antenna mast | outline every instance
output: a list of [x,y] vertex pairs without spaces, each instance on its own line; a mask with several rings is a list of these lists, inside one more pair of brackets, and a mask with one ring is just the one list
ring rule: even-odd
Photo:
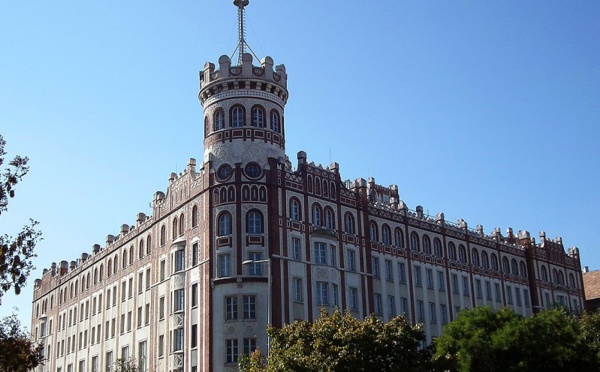
[[245,46],[247,45],[245,39],[245,25],[244,12],[245,14],[244,8],[249,4],[249,0],[234,0],[233,3],[238,9],[238,37],[239,39],[237,48],[238,50],[238,64],[241,65],[243,56],[245,52]]

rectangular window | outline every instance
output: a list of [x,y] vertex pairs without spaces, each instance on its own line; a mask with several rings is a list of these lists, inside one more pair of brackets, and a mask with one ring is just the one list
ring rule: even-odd
[[374,278],[378,278],[380,277],[379,264],[379,259],[376,257],[372,257],[371,262],[372,273]]
[[455,306],[455,317],[458,316],[459,313],[461,309],[460,306]]
[[441,318],[442,324],[447,324],[448,322],[447,306],[444,304],[440,304],[440,308]]
[[222,254],[218,256],[219,262],[219,277],[228,277],[231,275],[230,272],[230,254]]
[[102,307],[102,293],[100,293],[98,297],[98,311],[100,311]]
[[395,300],[394,296],[387,295],[388,301],[388,313],[390,317],[394,317],[397,315],[396,311]]
[[183,328],[179,328],[174,330],[173,331],[173,336],[172,351],[174,352],[183,350],[184,334],[184,330]]
[[516,304],[518,306],[522,306],[522,301],[521,297],[520,288],[515,288],[515,292]]
[[336,247],[332,245],[330,245],[330,266],[335,267],[337,267],[337,260]]
[[109,321],[106,321],[104,330],[105,332],[105,339],[108,340],[109,336],[109,329],[110,325]]
[[431,323],[435,323],[437,322],[436,305],[434,302],[429,302],[430,317],[430,321]]
[[79,361],[79,370],[77,371],[81,372],[85,372],[85,362],[86,361],[83,360]]
[[293,278],[294,301],[298,302],[302,302],[303,300],[303,290],[302,279],[297,277]]
[[112,370],[112,366],[114,362],[113,357],[113,352],[111,351],[109,352],[107,352],[106,355],[105,359],[106,361],[107,371],[110,367],[110,370]]
[[458,277],[456,274],[451,274],[452,286],[452,290],[453,294],[459,294],[459,290]]
[[123,280],[121,287],[121,300],[123,303],[126,299],[126,289],[127,283],[124,281]]
[[470,296],[469,284],[469,280],[468,277],[464,276],[462,277],[463,285],[463,295],[466,296]]
[[123,334],[124,334],[125,330],[125,314],[123,314],[121,315],[120,326],[120,333]]
[[163,259],[160,263],[160,280],[161,282],[165,280],[166,270],[166,261],[164,260]]
[[349,295],[350,304],[349,304],[351,309],[354,310],[358,310],[358,289],[354,287],[350,287],[349,289],[350,297]]
[[510,286],[506,286],[507,303],[511,305],[513,304],[512,289]]
[[141,341],[143,342],[139,342],[138,347],[138,361],[137,359],[138,367],[138,372],[146,372],[147,370],[147,342],[145,341]]
[[401,297],[401,311],[403,316],[408,317],[409,315],[409,311],[408,298],[404,297]]
[[158,354],[159,358],[164,356],[164,335],[159,335],[158,342]]
[[227,339],[226,342],[226,363],[237,363],[238,357],[238,340],[236,339]]
[[148,290],[150,289],[151,283],[151,270],[149,267],[146,271],[146,285],[145,283],[146,288],[144,289]]
[[110,299],[111,289],[109,289],[111,288],[107,289],[107,294],[106,309],[109,309],[110,307]]
[[97,299],[95,298],[93,299],[92,308],[92,315],[95,315],[96,313]]
[[150,323],[150,304],[146,304],[145,307],[145,325],[149,325]]
[[116,320],[114,317],[111,321],[111,338],[114,338],[116,333]]
[[477,298],[482,299],[483,297],[483,293],[482,289],[481,280],[480,279],[476,279],[476,283],[475,281],[476,287],[476,294]]
[[546,306],[547,308],[551,308],[552,304],[553,305],[551,301],[550,294],[547,292],[543,293],[545,294],[545,298]]
[[246,319],[256,319],[256,296],[252,295],[244,295],[243,298],[243,318]]
[[406,272],[405,263],[398,263],[399,282],[402,283],[406,283]]
[[198,248],[199,247],[198,243],[194,243],[192,246],[192,264],[193,266],[197,265],[199,260],[198,259],[199,255]]
[[137,310],[137,326],[139,329],[142,325],[142,315],[143,309],[140,305]]
[[128,298],[132,298],[133,292],[133,278],[129,278],[129,285],[128,294]]
[[96,328],[94,327],[92,327],[91,332],[90,344],[93,345],[95,341],[96,337]]
[[421,267],[419,266],[414,266],[414,280],[415,286],[420,287],[422,286]]
[[315,284],[317,284],[316,288],[317,292],[317,304],[320,305],[327,305],[328,303],[328,283],[319,281]]
[[[523,292],[525,307],[529,308],[530,307],[530,303],[529,294],[527,289],[524,289]],[[574,301],[576,301],[575,299]]]
[[495,298],[497,302],[502,302],[502,298],[500,288],[500,284],[498,283],[494,283],[495,291]]
[[327,258],[326,251],[327,245],[324,243],[319,242],[315,242],[314,245],[314,253],[315,263],[320,264],[327,264]]
[[375,313],[379,315],[380,315],[383,313],[382,306],[382,298],[381,294],[377,293],[374,294]]
[[[252,262],[248,267],[248,275],[255,276],[261,276],[262,274],[261,270],[262,264],[257,262]],[[250,252],[249,255],[249,260],[252,261],[260,261],[261,259],[261,253],[259,252]]]
[[97,330],[97,334],[96,343],[99,343],[101,339],[101,324],[98,324]]
[[113,307],[116,306],[117,300],[117,286],[115,286],[117,285],[113,286],[113,298],[112,305]]
[[129,357],[129,347],[127,346],[123,346],[121,350],[121,359],[123,360],[127,360]]
[[191,327],[191,346],[192,348],[196,348],[197,346],[197,324],[193,324]]
[[393,264],[391,260],[385,260],[385,264],[386,278],[387,281],[393,281]]
[[138,292],[140,295],[143,291],[143,272],[140,272],[138,275]]
[[165,298],[164,296],[159,298],[159,319],[164,319],[165,315]]
[[424,302],[421,300],[417,300],[417,320],[422,323],[426,322],[425,321],[425,317]]
[[235,296],[229,296],[225,297],[225,306],[226,304],[225,318],[226,320],[230,320],[237,319],[238,315],[238,310],[237,297]]
[[198,284],[196,283],[192,285],[191,290],[192,294],[191,292],[191,305],[192,307],[196,307],[198,304]]
[[180,289],[173,291],[173,312],[183,311],[184,309],[184,289]]
[[299,238],[293,237],[292,238],[292,255],[293,259],[298,260],[302,260],[301,253],[301,241]]
[[338,286],[337,284],[332,284],[332,290],[333,306],[339,306],[338,297],[339,293]]
[[244,338],[243,341],[243,349],[244,347],[243,353],[246,355],[248,355],[255,351],[256,347],[256,338]]
[[433,273],[432,269],[426,269],[426,275],[427,285],[427,289],[434,289],[434,284]]
[[445,291],[445,279],[444,272],[442,271],[438,271],[438,290],[441,291]]
[[356,271],[356,252],[353,250],[348,250],[348,269],[351,271]]
[[91,368],[91,372],[99,372],[98,365],[98,358],[99,357],[96,356],[92,357]]
[[486,294],[486,299],[490,301],[492,300],[492,298],[491,283],[488,281],[485,282]]

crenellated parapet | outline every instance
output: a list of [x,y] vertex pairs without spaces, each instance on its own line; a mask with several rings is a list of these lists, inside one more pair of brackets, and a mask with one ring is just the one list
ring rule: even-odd
[[[199,97],[200,101],[203,106],[210,104],[212,100],[228,97],[230,92],[237,96],[243,95],[252,96],[261,96],[279,101],[282,106],[286,103],[288,98],[286,69],[283,64],[275,66],[272,58],[268,56],[262,59],[260,66],[253,66],[253,58],[251,54],[244,53],[241,66],[231,66],[231,60],[228,56],[224,55],[219,58],[219,68],[215,70],[215,65],[209,62],[205,64],[204,69],[200,74],[200,88]],[[240,91],[247,91],[244,93],[240,93]]]

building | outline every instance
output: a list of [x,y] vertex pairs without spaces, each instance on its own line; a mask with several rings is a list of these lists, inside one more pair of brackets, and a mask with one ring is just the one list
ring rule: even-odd
[[[118,236],[108,235],[104,246],[94,245],[91,254],[83,253],[77,260],[53,263],[35,283],[31,330],[43,344],[48,362],[38,370],[63,372],[104,370],[119,358],[135,357],[142,371],[235,371],[237,356],[258,347],[267,351],[266,324],[280,326],[298,319],[315,319],[321,307],[347,309],[360,318],[373,312],[385,320],[402,313],[415,322],[424,322],[428,340],[440,334],[444,324],[452,320],[460,309],[484,305],[510,307],[523,316],[558,303],[578,311],[585,304],[578,248],[564,249],[561,238],[550,240],[541,232],[539,244],[528,232],[496,229],[488,236],[481,225],[472,230],[465,221],[448,222],[442,213],[430,218],[419,205],[412,211],[400,200],[398,187],[377,185],[374,179],[343,180],[338,163],[325,167],[312,163],[301,150],[294,165],[285,154],[285,107],[288,97],[286,68],[267,56],[259,62],[245,52],[242,36],[238,65],[226,56],[219,57],[218,66],[208,62],[200,74],[199,98],[204,110],[204,156],[200,164],[191,158],[184,172],[170,175],[167,191],[155,193],[152,217],[139,213],[135,226],[123,225]],[[241,16],[247,0],[236,0]]]
[[585,295],[585,309],[592,311],[597,311],[600,307],[600,270],[590,271],[586,265],[583,269],[583,283]]

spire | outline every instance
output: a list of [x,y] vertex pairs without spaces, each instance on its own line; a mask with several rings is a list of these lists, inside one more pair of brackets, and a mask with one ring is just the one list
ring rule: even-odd
[[238,64],[241,64],[242,60],[242,57],[245,52],[245,48],[247,44],[245,40],[245,20],[244,18],[245,12],[244,8],[249,4],[249,0],[234,0],[233,3],[238,9],[238,44],[237,48],[238,54]]

